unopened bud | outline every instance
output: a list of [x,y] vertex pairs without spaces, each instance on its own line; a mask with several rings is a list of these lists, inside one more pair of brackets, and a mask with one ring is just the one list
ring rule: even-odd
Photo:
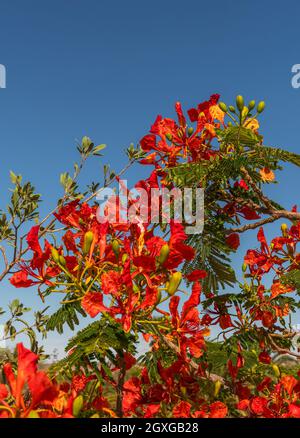
[[256,104],[255,100],[251,100],[248,105],[248,108],[250,112],[255,106],[255,102]]
[[124,253],[122,256],[122,264],[123,264],[127,261],[128,257],[128,254]]
[[55,263],[59,263],[59,254],[57,250],[55,249],[57,248],[52,247],[51,250],[51,254],[53,259]]
[[82,395],[80,395],[74,399],[73,404],[72,411],[73,409],[73,416],[77,417],[82,409],[83,405],[83,399]]
[[66,266],[66,258],[65,260],[64,256],[60,255],[59,258],[59,264],[64,267]]
[[89,253],[94,237],[94,233],[91,231],[87,231],[84,236],[83,249],[83,254],[85,255]]
[[239,94],[236,98],[236,102],[237,108],[240,110],[238,111],[242,111],[244,107],[244,98],[240,95]]
[[227,110],[227,106],[224,102],[220,102],[219,104],[219,108],[224,112],[226,113],[228,109]]
[[167,132],[166,137],[170,142],[172,139],[172,135],[169,133],[168,134]]
[[248,106],[247,108],[245,105],[242,111],[242,117],[245,118],[246,118],[249,112]]
[[118,241],[119,240],[114,239],[112,242],[112,249],[117,259],[119,257],[120,249],[120,245]]
[[169,284],[167,289],[167,293],[172,296],[173,295],[174,295],[178,288],[180,284],[182,279],[182,275],[181,272],[177,272],[173,273],[170,279]]
[[158,261],[161,265],[166,261],[168,257],[170,252],[170,248],[168,244],[164,244],[161,249],[158,259]]
[[275,376],[279,378],[281,374],[280,371],[279,367],[275,364],[272,365],[272,366]]
[[262,113],[264,111],[265,107],[265,103],[266,102],[263,101],[259,102],[259,103],[257,107],[257,111],[258,113]]
[[194,130],[194,128],[193,127],[189,127],[188,130],[188,134],[189,136],[193,134]]
[[288,228],[287,224],[284,223],[281,225],[281,229],[283,236],[286,236]]
[[219,380],[217,380],[216,382],[215,380],[214,391],[214,396],[217,397],[220,391],[222,384],[223,383]]

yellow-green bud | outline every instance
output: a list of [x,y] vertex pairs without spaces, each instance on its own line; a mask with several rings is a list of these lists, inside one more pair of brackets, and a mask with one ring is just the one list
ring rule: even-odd
[[52,247],[51,250],[52,257],[55,263],[59,263],[59,254],[57,250],[55,249],[57,248]]
[[172,135],[169,133],[168,134],[167,132],[166,137],[170,142],[172,139]]
[[112,249],[117,259],[119,257],[120,249],[120,245],[118,241],[119,240],[114,239],[112,242]]
[[217,397],[220,391],[222,384],[223,383],[219,380],[217,380],[216,382],[215,380],[214,391],[214,396]]
[[90,138],[86,136],[85,135],[82,139],[82,143],[81,141],[83,148],[88,148],[91,144],[92,142]]
[[166,261],[168,257],[170,252],[170,248],[168,244],[164,244],[161,249],[158,259],[158,261],[161,265]]
[[188,130],[188,134],[189,136],[193,134],[194,130],[194,128],[193,127],[189,127]]
[[40,417],[37,411],[36,410],[32,410],[32,412],[31,410],[27,418],[40,418]]
[[244,98],[240,95],[239,94],[236,98],[236,102],[237,108],[240,110],[238,111],[242,111],[244,107]]
[[178,271],[174,273],[173,273],[170,279],[169,284],[167,289],[167,293],[170,295],[174,295],[178,288],[181,282],[182,278],[182,273]]
[[133,291],[137,293],[140,291],[139,286],[138,288],[137,284],[133,283]]
[[251,100],[248,105],[248,108],[250,112],[255,106],[255,102],[256,104],[255,100]]
[[227,110],[227,106],[224,102],[220,102],[219,104],[219,108],[224,112],[226,113],[228,109]]
[[234,106],[230,105],[229,108],[229,110],[233,113],[237,112],[236,111]]
[[64,268],[66,265],[66,261],[64,257],[65,256],[60,255],[59,258],[59,264],[63,266]]
[[249,112],[248,106],[247,108],[245,105],[242,111],[242,117],[245,118],[246,118]]
[[122,256],[122,261],[123,265],[127,260],[128,258],[128,254],[124,253]]
[[87,231],[84,236],[83,249],[83,254],[85,255],[89,253],[94,237],[94,233],[91,231]]
[[77,396],[73,402],[73,408],[72,406],[73,414],[76,418],[77,417],[82,409],[83,405],[83,399],[82,395]]
[[242,267],[242,271],[245,272],[246,272],[247,268],[247,264],[245,263],[243,263]]
[[283,236],[287,236],[286,235],[288,228],[287,224],[283,223],[281,226],[281,229]]
[[266,102],[262,101],[260,103],[259,101],[257,108],[257,112],[260,113],[264,111],[265,107],[265,103]]
[[279,367],[275,364],[272,365],[272,366],[275,376],[279,378],[281,374],[280,371]]

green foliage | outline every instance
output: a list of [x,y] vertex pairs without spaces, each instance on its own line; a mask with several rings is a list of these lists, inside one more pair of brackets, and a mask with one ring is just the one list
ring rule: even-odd
[[112,375],[107,362],[105,358],[109,359],[112,363],[116,363],[115,358],[121,351],[127,351],[131,353],[135,353],[135,345],[136,339],[133,335],[124,333],[120,325],[110,318],[102,317],[102,319],[94,322],[78,332],[68,343],[65,349],[69,353],[68,356],[51,367],[51,373],[56,374],[56,373],[69,375],[73,367],[79,367],[83,364],[90,365],[97,370],[97,364],[100,363],[102,368],[110,378]]
[[78,314],[86,318],[86,314],[79,302],[70,303],[62,304],[60,308],[53,314],[49,318],[46,325],[46,331],[52,331],[57,330],[58,334],[62,334],[64,325],[67,324],[73,331],[75,326],[79,324]]

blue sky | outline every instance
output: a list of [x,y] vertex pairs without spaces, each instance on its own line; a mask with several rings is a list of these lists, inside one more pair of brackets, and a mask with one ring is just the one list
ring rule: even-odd
[[[61,172],[70,169],[77,158],[74,145],[83,135],[88,135],[98,143],[107,143],[104,161],[94,161],[83,175],[83,182],[102,179],[102,162],[110,162],[119,170],[126,160],[122,150],[132,142],[136,143],[147,131],[158,113],[168,116],[174,116],[173,104],[179,99],[187,109],[218,91],[223,101],[231,103],[236,95],[242,93],[246,99],[266,100],[267,108],[261,119],[261,129],[265,137],[265,144],[283,147],[300,153],[299,135],[300,91],[291,87],[291,66],[300,62],[300,40],[298,35],[300,4],[296,0],[285,3],[270,1],[189,1],[165,0],[114,2],[90,0],[15,1],[1,0],[0,34],[1,38],[0,63],[5,65],[7,73],[7,89],[0,89],[0,134],[1,160],[0,165],[1,205],[5,207],[10,168],[30,180],[43,195],[42,213],[46,213],[54,204],[54,199],[61,194],[58,179]],[[288,165],[279,177],[280,185],[268,189],[269,193],[288,208],[299,202],[298,193],[299,170]],[[18,292],[5,283],[0,286],[1,295],[0,306],[4,306],[16,294],[27,304],[37,308],[41,305],[31,289]],[[242,245],[235,259],[237,267],[253,236],[249,234],[243,238]],[[129,173],[129,181],[146,175],[141,165]],[[63,345],[64,340],[52,335],[49,341],[49,348]],[[272,236],[276,228],[271,226],[267,235]]]

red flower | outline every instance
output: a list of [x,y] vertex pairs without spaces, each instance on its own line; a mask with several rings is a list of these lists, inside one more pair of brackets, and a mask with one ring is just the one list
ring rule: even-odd
[[259,361],[266,364],[270,364],[271,362],[271,358],[269,354],[265,351],[264,351],[259,354]]
[[226,243],[228,246],[234,250],[237,250],[240,244],[240,240],[239,235],[238,233],[232,233],[226,237]]
[[[3,368],[4,374],[7,380],[10,390],[11,395],[15,401],[12,410],[21,411],[21,416],[26,417],[29,415],[30,411],[35,409],[41,402],[50,402],[55,398],[57,391],[52,383],[45,373],[41,371],[37,371],[37,366],[38,356],[27,349],[21,343],[17,344],[18,366],[16,374],[14,372],[10,363],[6,363]],[[31,396],[26,404],[23,396],[23,391],[27,383]],[[2,397],[7,395],[2,386]]]
[[173,417],[176,418],[189,418],[190,416],[191,404],[185,401],[181,401],[180,403],[176,405],[173,409]]

